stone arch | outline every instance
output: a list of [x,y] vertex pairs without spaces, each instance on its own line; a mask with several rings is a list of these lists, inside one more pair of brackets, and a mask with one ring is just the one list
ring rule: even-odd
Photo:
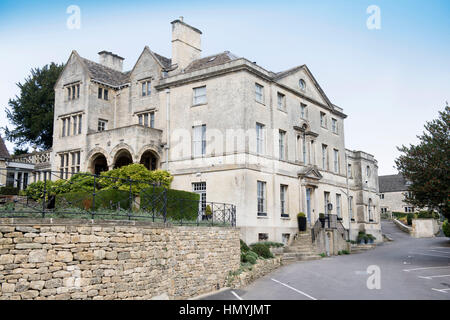
[[155,170],[160,168],[161,164],[161,156],[156,146],[152,145],[147,145],[142,148],[138,154],[137,159],[137,161],[145,166],[146,166],[147,169],[151,170]]
[[97,175],[104,171],[108,171],[108,161],[104,153],[98,152],[96,152],[91,155],[89,159],[88,170],[90,172],[93,174],[97,174]]
[[133,163],[133,157],[131,153],[128,149],[124,148],[118,150],[114,157],[113,164],[114,169],[122,167]]

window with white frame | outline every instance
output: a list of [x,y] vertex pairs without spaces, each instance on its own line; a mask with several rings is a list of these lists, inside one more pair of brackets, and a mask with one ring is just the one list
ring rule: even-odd
[[324,112],[320,112],[320,123],[321,127],[326,128],[327,128],[326,114]]
[[334,156],[334,171],[335,173],[339,173],[339,151],[336,149],[333,150]]
[[286,160],[286,132],[282,130],[279,130],[279,159],[282,160]]
[[63,179],[68,179],[69,171],[69,153],[61,153],[60,156],[60,178]]
[[330,192],[324,192],[324,210],[325,214],[329,214],[330,213],[328,209],[328,205],[330,197]]
[[332,132],[336,134],[338,133],[338,124],[336,119],[332,118]]
[[257,181],[257,215],[260,216],[267,216],[266,207],[266,182],[261,181]]
[[257,154],[261,155],[264,154],[265,150],[265,127],[263,124],[257,123],[256,124],[256,128],[257,150]]
[[194,193],[198,193],[200,196],[200,208],[199,208],[203,215],[206,211],[206,182],[194,182],[196,183],[192,183]]
[[415,209],[414,207],[405,207],[404,210],[405,208],[405,213],[412,213],[416,210]]
[[138,114],[138,121],[139,125],[144,125],[142,126],[154,128],[155,114],[154,112],[144,112],[146,113],[142,113]]
[[302,103],[300,103],[300,115],[302,119],[307,119],[307,105]]
[[206,86],[201,86],[203,87],[194,88],[193,91],[193,104],[196,105],[201,104],[205,104],[207,101],[206,90]]
[[287,217],[289,216],[287,208],[287,198],[288,186],[286,185],[280,185],[280,212],[282,217]]
[[193,138],[192,136],[193,142],[192,140],[193,156],[196,157],[200,157],[205,155],[206,153],[206,125],[200,125],[196,126],[193,126]]
[[341,205],[341,196],[340,194],[336,194],[336,211],[337,217],[342,218]]
[[99,119],[98,122],[98,132],[101,132],[106,130],[107,128],[107,120],[105,120]]
[[380,199],[384,199],[384,193],[381,193],[380,195]]
[[255,83],[255,100],[261,103],[264,103],[264,91],[263,93],[264,88],[263,86],[257,83]]
[[141,96],[145,97],[146,96],[150,96],[151,94],[151,81],[147,80],[148,81],[142,81],[141,84]]
[[327,145],[323,144],[322,145],[322,169],[324,170],[328,170],[328,152]]
[[75,151],[77,152],[71,152],[71,174],[80,172],[80,151]]
[[286,108],[286,100],[285,95],[279,92],[277,92],[277,101],[278,109],[285,110]]
[[62,118],[61,120],[62,124],[62,129],[61,136],[64,137],[66,136],[66,118]]

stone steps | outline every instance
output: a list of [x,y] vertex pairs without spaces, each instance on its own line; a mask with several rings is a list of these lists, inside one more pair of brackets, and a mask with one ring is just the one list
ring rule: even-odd
[[282,263],[288,263],[296,261],[304,261],[320,259],[321,257],[317,253],[314,246],[311,241],[311,230],[307,228],[307,231],[297,233],[295,239],[290,246],[284,248],[284,252],[282,258]]

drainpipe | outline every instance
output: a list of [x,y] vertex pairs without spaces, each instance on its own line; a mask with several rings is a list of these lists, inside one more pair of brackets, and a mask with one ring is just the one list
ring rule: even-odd
[[346,174],[346,178],[347,196],[347,204],[349,223],[349,240],[351,240],[351,221],[352,217],[350,214],[350,200],[349,189],[348,170],[348,156],[346,152],[345,153],[345,157],[346,169],[345,167]]
[[166,162],[165,168],[168,172],[169,168],[169,160],[170,140],[170,89],[168,88],[165,90],[166,94],[166,143],[165,147],[166,157],[165,163]]

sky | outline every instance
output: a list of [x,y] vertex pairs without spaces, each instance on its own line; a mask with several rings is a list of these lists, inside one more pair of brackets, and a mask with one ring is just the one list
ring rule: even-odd
[[[183,16],[185,22],[202,31],[202,55],[206,56],[227,50],[253,61],[270,71],[278,72],[303,64],[307,65],[331,101],[344,110],[348,117],[345,121],[346,148],[354,150],[362,150],[374,155],[378,161],[379,175],[396,174],[394,159],[400,154],[395,147],[417,143],[417,136],[422,133],[425,122],[436,118],[450,99],[450,1],[418,1],[414,0],[366,1],[361,0],[347,1],[328,0],[304,1],[199,1],[134,1],[39,1],[1,0],[0,6],[0,128],[8,125],[5,110],[9,99],[19,93],[16,83],[24,81],[32,68],[41,67],[51,62],[65,63],[74,48],[83,57],[97,61],[97,51],[108,50],[124,57],[124,70],[130,70],[146,44],[152,50],[167,57],[171,57],[171,21]],[[68,28],[67,21],[73,14],[68,8],[74,4],[80,9],[80,28]],[[379,8],[379,15],[375,16],[373,11],[367,9],[372,6]],[[8,150],[13,151],[13,143],[7,142]]]

